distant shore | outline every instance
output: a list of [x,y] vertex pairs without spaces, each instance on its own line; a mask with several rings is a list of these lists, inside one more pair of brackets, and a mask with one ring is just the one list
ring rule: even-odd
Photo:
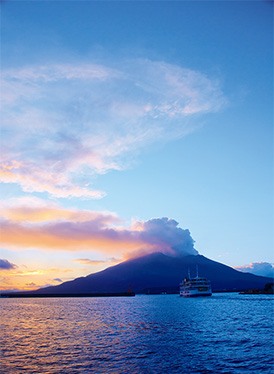
[[247,291],[239,292],[239,294],[244,295],[274,295],[274,292],[273,291],[269,291],[255,290],[249,290]]
[[67,293],[59,294],[53,293],[49,294],[31,293],[27,293],[21,292],[23,293],[4,293],[0,294],[0,298],[51,298],[55,297],[62,298],[74,297],[72,298],[81,297],[130,297],[135,296],[135,293],[133,292],[110,293]]
[[253,294],[251,295],[258,294],[274,294],[274,283],[267,283],[264,288],[264,290],[259,289],[255,288],[250,289],[247,291],[243,291],[239,293],[241,294]]

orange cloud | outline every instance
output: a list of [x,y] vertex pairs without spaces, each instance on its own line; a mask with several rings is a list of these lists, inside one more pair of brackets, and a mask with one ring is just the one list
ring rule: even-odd
[[75,262],[82,264],[89,265],[96,265],[110,263],[118,263],[122,260],[119,260],[114,258],[110,258],[112,259],[103,260],[99,260],[81,259],[76,259],[72,261]]
[[112,225],[122,222],[114,213],[106,212],[101,212],[63,208],[51,202],[47,204],[39,199],[33,197],[24,199],[17,199],[4,203],[0,209],[0,213],[2,217],[1,241],[3,246],[9,249],[18,249],[33,248],[45,250],[67,250],[71,251],[88,250],[97,250],[107,253],[120,253],[125,250],[137,249],[142,246],[143,242],[134,231],[122,229]]
[[59,223],[53,223],[41,225],[25,225],[8,221],[2,221],[1,225],[2,227],[1,238],[2,246],[13,249],[28,248],[57,250],[55,249],[75,251],[82,250],[100,250],[106,253],[111,253],[123,250],[135,249],[141,247],[144,243],[130,231],[125,230],[121,231],[110,228],[105,228],[99,225],[97,221],[75,222],[66,221]]
[[121,226],[121,222],[115,214],[105,212],[85,211],[65,209],[53,204],[46,206],[40,203],[40,199],[35,199],[36,206],[32,206],[28,200],[16,206],[8,203],[0,209],[3,217],[1,224],[2,228],[1,235],[2,246],[8,249],[23,249],[28,248],[41,250],[96,251],[128,258],[157,251],[176,256],[199,253],[194,249],[194,242],[188,230],[181,229],[176,221],[165,217],[152,219],[148,221],[135,223],[128,227]]

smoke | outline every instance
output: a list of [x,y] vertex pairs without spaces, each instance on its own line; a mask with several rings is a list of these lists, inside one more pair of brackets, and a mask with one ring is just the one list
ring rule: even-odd
[[147,248],[134,252],[134,258],[137,255],[155,252],[161,252],[169,256],[180,257],[188,255],[197,255],[198,251],[194,247],[194,241],[190,234],[189,230],[178,227],[179,223],[173,219],[165,217],[161,218],[156,218],[143,222],[139,222],[135,224],[136,229],[140,229],[140,238],[142,242],[147,244]]

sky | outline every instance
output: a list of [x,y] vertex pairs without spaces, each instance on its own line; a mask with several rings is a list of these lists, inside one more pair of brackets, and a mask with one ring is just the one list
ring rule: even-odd
[[0,169],[1,201],[0,211],[1,221],[0,290],[31,289],[52,285],[96,272],[130,258],[158,251],[173,256],[200,254],[243,271],[252,271],[258,274],[270,274],[273,268],[273,4],[269,1],[23,1],[1,1],[1,158]]

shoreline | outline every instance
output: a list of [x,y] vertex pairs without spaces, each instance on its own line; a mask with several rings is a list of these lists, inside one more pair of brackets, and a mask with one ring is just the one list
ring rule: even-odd
[[135,292],[122,292],[118,293],[78,293],[54,294],[56,293],[48,294],[41,294],[37,293],[33,294],[29,293],[12,293],[0,294],[0,298],[51,298],[52,297],[57,298],[55,297],[61,298],[65,298],[74,297],[72,298],[81,297],[131,297],[135,296]]

